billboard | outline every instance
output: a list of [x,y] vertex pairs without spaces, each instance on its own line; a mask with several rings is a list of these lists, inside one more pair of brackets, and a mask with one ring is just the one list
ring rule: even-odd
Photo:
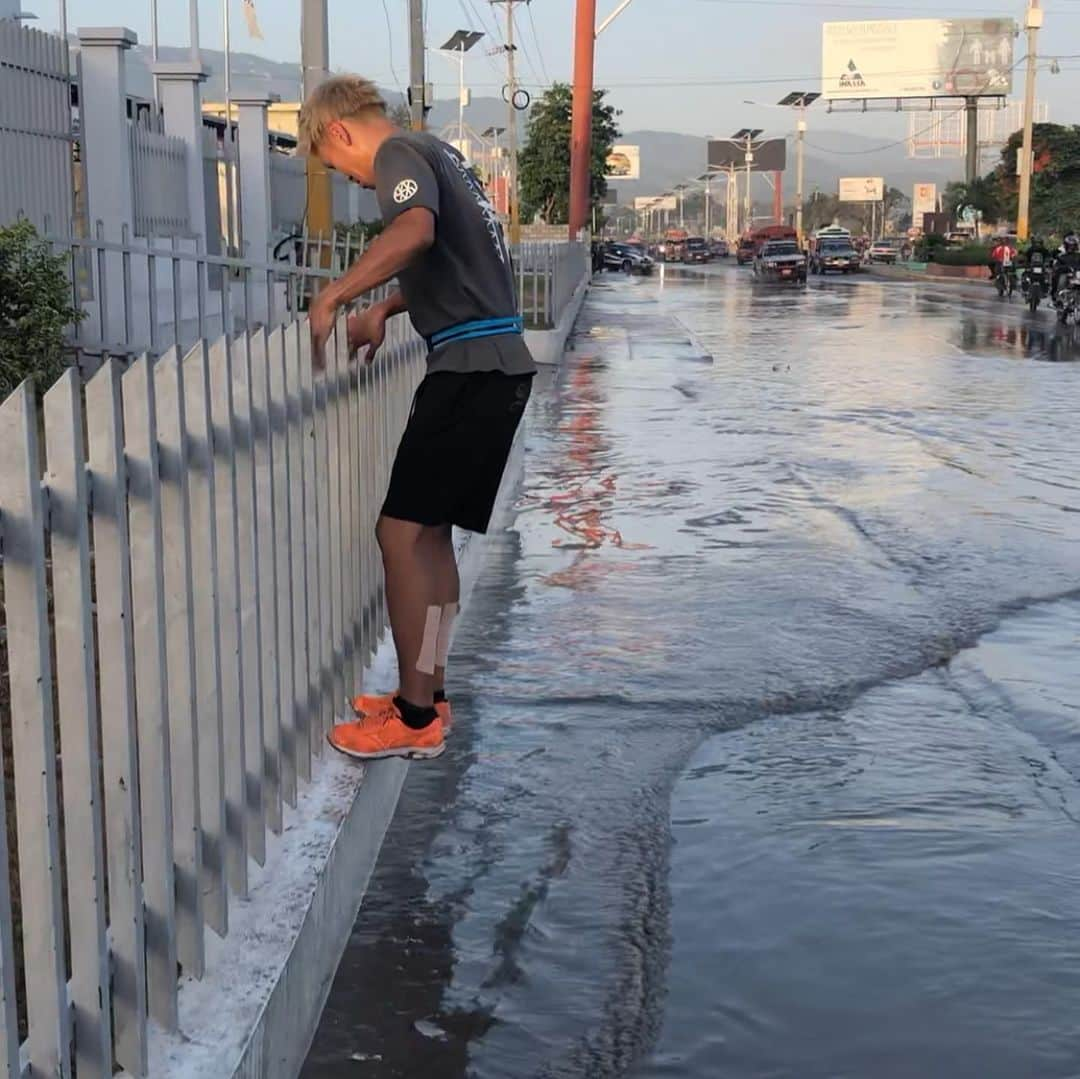
[[635,145],[614,145],[606,160],[606,166],[605,179],[609,181],[616,180],[640,180],[640,147]]
[[[733,166],[745,170],[746,166],[746,143],[742,140],[727,139],[725,140],[709,140],[708,145],[708,166],[710,170],[726,170]],[[753,160],[750,170],[761,172],[784,171],[786,167],[787,144],[785,139],[769,139],[753,143]]]
[[635,198],[634,207],[636,211],[658,210],[673,211],[677,208],[677,200],[675,195],[670,196],[640,196]]
[[916,227],[921,229],[924,215],[936,213],[937,209],[937,189],[936,184],[926,183],[918,183],[914,185],[912,204],[912,223]]
[[1010,94],[1013,84],[1015,20],[1004,18],[944,20],[926,19],[827,23],[823,25],[822,89],[825,100],[951,97]]
[[884,197],[884,179],[879,177],[840,178],[838,195],[841,202],[881,202]]

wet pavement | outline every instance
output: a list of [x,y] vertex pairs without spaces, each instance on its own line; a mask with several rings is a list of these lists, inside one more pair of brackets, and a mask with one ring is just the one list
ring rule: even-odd
[[1080,370],[1080,343],[1051,318],[970,290],[858,278],[815,281],[804,292],[753,286],[747,274],[722,266],[650,280],[603,277],[590,294],[566,366],[537,387],[527,433],[526,473],[459,630],[451,679],[457,724],[446,756],[413,769],[303,1075],[307,1077],[885,1077],[1063,1077],[1080,1075]]

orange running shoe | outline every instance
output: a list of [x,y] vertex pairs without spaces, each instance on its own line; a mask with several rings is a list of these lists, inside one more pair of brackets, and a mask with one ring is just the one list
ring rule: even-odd
[[[386,694],[362,694],[351,699],[350,704],[355,715],[361,719],[382,710],[388,702],[392,702],[393,698],[400,694],[400,690],[396,690],[392,693]],[[451,702],[447,699],[434,704],[437,713],[442,721],[444,736],[449,736],[454,725]]]
[[440,756],[446,750],[442,721],[438,716],[425,728],[418,730],[408,727],[402,720],[400,712],[391,699],[385,702],[382,708],[365,714],[364,718],[358,721],[338,724],[328,734],[328,741],[333,748],[354,759],[370,760],[394,757],[413,759],[431,759]]

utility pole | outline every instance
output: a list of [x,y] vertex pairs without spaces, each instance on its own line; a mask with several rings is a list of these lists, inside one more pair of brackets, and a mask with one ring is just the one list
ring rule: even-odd
[[[301,34],[302,68],[302,89],[305,100],[322,83],[329,78],[329,56],[327,0],[303,0]],[[307,161],[307,231],[313,235],[328,235],[333,227],[331,178],[324,165],[315,156],[308,156]]]
[[965,177],[966,181],[969,185],[978,179],[980,169],[979,140],[979,109],[977,97],[967,97],[965,103],[966,133],[966,158]]
[[425,124],[426,108],[425,53],[423,9],[423,0],[409,0],[410,79],[409,94],[409,103],[412,129],[418,131],[423,130]]
[[571,167],[569,202],[569,237],[572,242],[586,223],[591,184],[592,126],[596,24],[596,0],[577,0],[575,32],[572,108]]
[[506,4],[506,44],[504,48],[507,59],[507,83],[504,93],[508,106],[509,178],[507,197],[509,205],[510,227],[510,243],[516,244],[520,243],[520,214],[518,180],[518,138],[517,115],[518,111],[517,100],[519,91],[516,74],[516,46],[514,42],[514,25],[513,8],[516,3],[527,2],[531,0],[491,0],[492,5]]
[[1028,39],[1028,49],[1024,111],[1023,137],[1021,155],[1017,234],[1020,241],[1027,241],[1030,236],[1030,206],[1033,160],[1033,131],[1035,103],[1037,61],[1037,32],[1043,25],[1044,13],[1039,6],[1039,0],[1031,0],[1025,22]]

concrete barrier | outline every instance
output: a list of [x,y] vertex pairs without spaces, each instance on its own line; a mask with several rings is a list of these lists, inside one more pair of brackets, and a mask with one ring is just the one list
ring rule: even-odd
[[[302,1066],[393,815],[409,765],[404,761],[388,760],[361,766],[327,750],[310,785],[299,798],[297,810],[286,812],[283,834],[268,841],[265,866],[252,870],[249,899],[231,906],[229,934],[225,940],[207,933],[207,976],[201,981],[182,979],[179,992],[180,1033],[171,1034],[151,1025],[149,1074],[156,1079],[295,1079]],[[486,542],[482,535],[456,534],[463,610],[485,560]],[[505,516],[524,461],[523,425],[509,460],[493,521]],[[392,684],[397,668],[388,634],[365,679],[365,687],[383,689]]]
[[587,270],[555,327],[549,330],[525,330],[525,341],[538,365],[557,365],[561,363],[566,343],[580,312],[590,281],[590,274]]

